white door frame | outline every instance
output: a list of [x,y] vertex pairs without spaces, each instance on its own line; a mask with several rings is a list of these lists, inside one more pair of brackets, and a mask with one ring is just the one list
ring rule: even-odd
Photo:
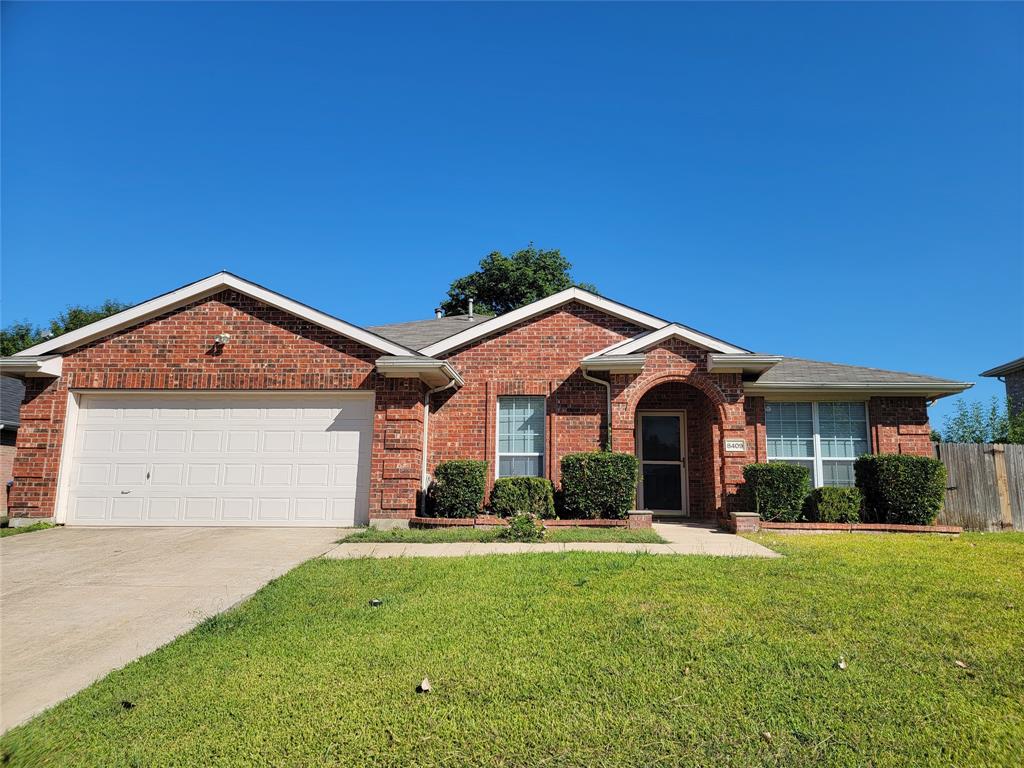
[[639,509],[646,510],[644,498],[643,477],[643,467],[644,463],[643,452],[642,417],[646,415],[671,416],[678,416],[680,435],[681,461],[670,461],[650,460],[646,462],[652,464],[679,465],[681,482],[681,510],[649,510],[659,515],[689,517],[688,500],[688,463],[686,410],[641,410],[636,412],[635,419],[635,433],[636,453],[639,463],[639,471],[637,496]]

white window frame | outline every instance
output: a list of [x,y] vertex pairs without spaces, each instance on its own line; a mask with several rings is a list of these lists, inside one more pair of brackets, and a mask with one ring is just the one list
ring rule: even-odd
[[[500,470],[500,458],[505,457],[540,457],[540,474],[536,477],[546,477],[547,433],[547,397],[543,395],[501,395],[496,397],[495,424],[495,479],[502,477]],[[542,400],[543,414],[541,440],[544,449],[541,453],[533,452],[502,452],[500,448],[500,440],[501,400],[511,398],[530,398]]]
[[822,457],[819,417],[819,403],[857,402],[863,404],[865,416],[865,430],[868,447],[868,454],[874,453],[874,449],[871,431],[871,422],[869,410],[869,402],[865,400],[838,400],[832,399],[818,400],[794,399],[792,400],[766,400],[764,404],[777,403],[810,403],[812,411],[813,446],[813,457],[772,457],[767,455],[768,432],[767,427],[767,418],[765,418],[765,426],[766,456],[768,462],[776,461],[790,463],[804,463],[810,460],[813,466],[811,481],[812,487],[824,487],[824,479],[823,466],[825,462],[848,462],[858,457]]

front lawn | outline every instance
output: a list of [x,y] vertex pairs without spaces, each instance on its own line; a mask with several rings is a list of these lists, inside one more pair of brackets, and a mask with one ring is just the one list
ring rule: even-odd
[[[1,760],[12,766],[252,766],[638,766],[1007,766],[1024,764],[1024,617],[1024,534],[964,535],[960,537],[836,535],[756,537],[787,556],[769,559],[574,553],[461,558],[311,561],[268,586],[250,601],[100,682],[0,739]],[[434,684],[429,695],[414,692],[424,675]]]
[[40,522],[26,526],[14,527],[0,527],[0,538],[49,529],[55,527],[52,523]]
[[[432,529],[402,528],[383,530],[372,527],[357,532],[345,538],[347,542],[404,543],[501,542],[498,528],[457,527]],[[568,528],[550,528],[544,541],[548,543],[573,542],[641,543],[664,543],[664,539],[651,529],[599,528],[575,526]]]

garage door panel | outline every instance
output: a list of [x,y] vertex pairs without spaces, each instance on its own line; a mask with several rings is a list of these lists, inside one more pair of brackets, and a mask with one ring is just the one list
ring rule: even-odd
[[68,523],[90,525],[349,525],[367,520],[373,397],[343,393],[314,394],[153,394],[81,396],[79,426],[72,462]]

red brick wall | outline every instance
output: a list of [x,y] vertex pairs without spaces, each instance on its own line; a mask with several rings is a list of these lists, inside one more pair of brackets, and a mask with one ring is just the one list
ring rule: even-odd
[[[421,444],[412,438],[422,435],[422,414],[409,418],[409,412],[418,410],[419,382],[377,379],[373,365],[379,353],[337,334],[229,290],[192,303],[72,351],[64,357],[62,378],[55,380],[28,380],[14,471],[16,482],[9,501],[15,515],[47,517],[53,515],[68,389],[291,390],[363,389],[376,391],[375,426],[405,419],[411,424],[400,430],[375,429],[371,460],[370,515],[377,516],[381,510],[415,510],[415,490],[411,494],[405,466],[415,464],[417,481]],[[232,338],[219,352],[211,348],[214,334],[228,332]],[[404,441],[395,444],[399,431]],[[390,434],[393,445],[385,447]]]
[[453,352],[448,358],[460,372],[466,383],[458,392],[435,395],[430,420],[429,464],[431,473],[439,461],[464,458],[489,461],[489,485],[494,479],[497,397],[507,394],[547,395],[546,443],[546,476],[559,483],[560,457],[569,452],[597,450],[603,447],[603,425],[606,409],[605,388],[583,378],[578,363],[583,357],[643,331],[640,327],[577,303],[571,303]]
[[868,403],[872,448],[875,453],[899,453],[924,456],[934,456],[934,451],[931,442],[926,400],[922,397],[872,397]]

